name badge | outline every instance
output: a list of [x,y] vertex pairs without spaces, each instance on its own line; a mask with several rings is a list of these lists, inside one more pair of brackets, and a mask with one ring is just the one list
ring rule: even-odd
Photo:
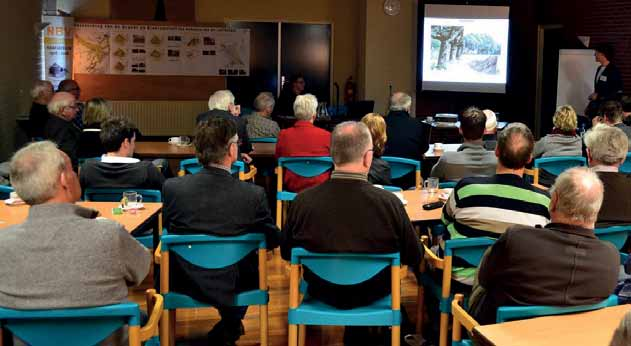
[[600,76],[599,80],[605,82],[607,82],[607,76]]

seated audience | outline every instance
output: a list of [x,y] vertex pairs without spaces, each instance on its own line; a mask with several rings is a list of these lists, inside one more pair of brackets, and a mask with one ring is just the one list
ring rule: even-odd
[[31,94],[33,100],[29,114],[29,129],[30,131],[29,136],[32,138],[44,138],[44,129],[48,120],[49,114],[47,106],[53,95],[53,87],[51,82],[43,80],[38,80],[31,91]]
[[207,121],[212,117],[220,117],[235,122],[239,137],[239,160],[249,164],[252,160],[248,154],[253,150],[247,134],[247,121],[240,117],[240,106],[234,104],[235,98],[231,91],[227,90],[218,90],[210,96],[208,101],[209,111],[198,115],[196,120],[198,125],[202,121]]
[[11,161],[11,181],[18,194],[30,207],[28,218],[24,223],[9,227],[0,233],[0,262],[5,264],[0,269],[0,295],[0,306],[15,309],[47,309],[89,307],[119,303],[128,300],[128,285],[139,285],[148,274],[152,256],[142,245],[132,238],[118,222],[96,218],[99,212],[73,204],[82,196],[78,179],[66,154],[57,149],[53,142],[43,141],[30,144],[16,152]]
[[48,110],[50,114],[44,130],[44,137],[56,143],[61,150],[68,155],[75,170],[77,169],[78,161],[78,156],[77,156],[79,141],[81,134],[81,129],[73,120],[76,116],[79,108],[76,101],[75,97],[71,94],[67,92],[56,92],[53,96],[48,105]]
[[433,167],[431,171],[431,177],[436,177],[443,181],[456,181],[462,178],[472,176],[490,176],[495,173],[497,164],[497,159],[494,152],[485,149],[483,139],[486,123],[486,117],[484,113],[477,108],[471,107],[464,111],[460,118],[460,126],[459,131],[464,139],[464,143],[460,146],[456,152],[444,152],[438,161]]
[[486,120],[484,134],[483,136],[484,146],[486,150],[494,151],[496,146],[497,140],[497,118],[495,112],[489,109],[485,109],[482,111],[486,117]]
[[77,114],[73,121],[79,128],[83,128],[83,120],[84,104],[80,102],[80,94],[81,90],[78,84],[75,80],[68,79],[60,82],[58,86],[57,92],[68,92],[74,96],[77,104]]
[[[329,132],[312,125],[316,117],[316,112],[318,104],[316,97],[310,94],[297,96],[294,105],[294,112],[297,119],[293,127],[282,130],[279,134],[275,152],[275,158],[286,157],[309,157],[330,156],[330,144],[331,136]],[[326,172],[318,176],[309,178],[302,177],[286,169],[283,173],[283,183],[284,189],[295,192],[300,192],[304,189],[318,185],[327,180],[331,173]]]
[[497,307],[502,306],[544,305],[549,306],[574,306],[598,303],[612,294],[616,286],[619,268],[619,253],[613,244],[598,239],[594,233],[594,226],[603,198],[603,185],[596,174],[585,168],[574,168],[560,174],[551,190],[552,197],[549,208],[552,222],[543,228],[522,225],[510,227],[487,252],[480,265],[470,305],[470,313],[481,324],[495,323]]
[[629,197],[631,194],[631,177],[630,175],[619,172],[619,167],[625,161],[628,149],[628,139],[621,129],[600,124],[588,131],[585,137],[585,141],[587,148],[588,163],[592,170],[597,173],[604,186],[604,194],[602,206],[599,213],[597,221],[597,226],[602,227],[623,224],[631,224],[631,201]]
[[280,130],[279,125],[274,121],[270,119],[275,103],[275,101],[271,93],[267,92],[262,92],[254,99],[254,107],[256,111],[247,118],[247,132],[249,138],[254,138],[277,137]]
[[373,158],[368,175],[368,181],[373,184],[387,185],[391,185],[391,173],[389,163],[381,159],[387,140],[385,119],[379,113],[371,113],[364,116],[361,120],[368,128],[371,134],[373,145]]
[[577,115],[571,105],[568,105],[558,107],[553,117],[553,122],[554,126],[551,133],[542,138],[535,144],[533,157],[537,158],[542,157],[573,156],[581,156],[581,138],[576,134],[577,126]]
[[110,117],[112,112],[109,102],[102,98],[94,98],[87,101],[83,120],[85,124],[81,136],[78,151],[78,158],[91,158],[98,157],[105,153],[105,149],[104,149],[100,139],[101,124]]
[[599,116],[595,117],[592,121],[594,126],[599,123],[604,123],[610,126],[616,127],[622,130],[627,136],[631,141],[631,127],[623,123],[624,117],[624,112],[621,103],[617,101],[605,101],[601,106],[599,110]]
[[[532,133],[523,123],[512,123],[499,133],[495,154],[498,159],[496,174],[489,177],[472,177],[464,178],[458,182],[445,205],[443,212],[443,221],[446,225],[448,231],[444,236],[444,240],[469,237],[490,237],[497,238],[513,225],[535,226],[548,224],[549,220],[548,208],[550,199],[545,191],[540,190],[525,182],[523,178],[524,168],[532,159],[534,140]],[[454,270],[454,279],[466,284],[471,284],[474,272],[473,268],[466,268]]]
[[[199,173],[166,180],[164,187],[164,224],[171,234],[183,234],[198,233],[225,236],[233,236],[256,232],[265,233],[268,249],[274,249],[279,244],[279,231],[274,223],[263,187],[240,181],[231,176],[230,170],[238,155],[238,136],[235,122],[219,117],[212,117],[207,121],[198,125],[194,141],[196,154],[203,168]],[[232,303],[235,295],[240,292],[258,288],[258,257],[255,250],[237,264],[226,268],[214,270],[203,269],[193,265],[175,254],[171,254],[170,285],[171,290],[189,295],[195,299],[217,307],[221,316],[221,321],[215,325],[208,335],[210,345],[233,345],[244,332],[242,321],[248,307],[233,307]]]
[[[301,247],[313,252],[336,253],[382,253],[401,252],[401,263],[416,268],[419,264],[423,254],[415,231],[400,200],[392,193],[373,187],[367,180],[373,153],[370,132],[363,123],[346,122],[336,126],[332,136],[331,151],[335,167],[330,180],[318,186],[305,191],[298,195],[289,208],[287,222],[282,233],[281,254],[284,259],[290,260],[292,248]],[[390,268],[387,267],[371,279],[355,285],[337,285],[321,279],[311,272],[308,268],[304,269],[303,277],[308,284],[308,294],[328,304],[341,309],[349,309],[369,304],[390,294]],[[345,334],[345,341],[349,342]]]
[[133,157],[135,146],[137,129],[134,124],[123,118],[106,120],[102,125],[100,139],[106,152],[99,160],[86,160],[80,172],[80,180],[82,188],[129,188],[162,190],[164,178],[158,167],[148,161],[141,161]]

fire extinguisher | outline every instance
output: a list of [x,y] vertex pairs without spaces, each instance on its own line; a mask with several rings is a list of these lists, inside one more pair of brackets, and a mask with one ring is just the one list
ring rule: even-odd
[[355,101],[356,93],[356,84],[353,80],[352,76],[349,76],[346,81],[345,83],[344,92],[344,100],[345,104],[347,104]]

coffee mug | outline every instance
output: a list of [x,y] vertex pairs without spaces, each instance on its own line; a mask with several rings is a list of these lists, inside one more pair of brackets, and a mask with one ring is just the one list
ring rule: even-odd
[[137,209],[141,207],[143,199],[142,195],[138,193],[135,191],[125,191],[127,192],[123,192],[122,207],[128,209]]
[[180,136],[175,136],[177,137],[171,137],[168,139],[168,143],[171,144],[180,144],[181,138]]
[[443,148],[443,143],[437,143],[439,142],[435,143],[434,144],[434,150],[442,150]]
[[423,183],[423,188],[427,190],[431,193],[435,193],[438,191],[439,185],[439,179],[434,177],[430,177],[432,178],[427,178]]

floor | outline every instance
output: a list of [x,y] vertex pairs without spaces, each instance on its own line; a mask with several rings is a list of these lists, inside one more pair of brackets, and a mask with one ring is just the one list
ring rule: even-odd
[[[289,269],[285,262],[281,260],[279,254],[275,253],[268,261],[268,282],[270,287],[269,318],[269,334],[270,346],[287,346],[287,319],[288,301]],[[219,315],[215,309],[196,309],[178,310],[177,317],[177,345],[206,345],[206,334],[219,319]],[[342,345],[343,327],[331,326],[322,327],[318,326],[308,326],[306,346],[325,345]],[[259,322],[258,307],[254,306],[249,308],[244,320],[245,334],[236,345],[244,346],[259,345]],[[417,285],[413,274],[409,273],[402,279],[402,303],[413,321],[415,320],[414,312],[416,308]],[[149,279],[139,288],[130,290],[130,299],[139,303],[144,307],[144,289],[151,287],[151,283]]]

